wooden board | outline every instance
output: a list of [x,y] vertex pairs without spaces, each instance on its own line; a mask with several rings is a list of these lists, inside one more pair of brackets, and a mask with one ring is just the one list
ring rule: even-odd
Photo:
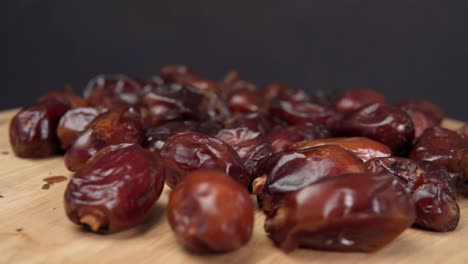
[[[468,240],[468,218],[464,212],[468,212],[468,200],[460,200],[462,215],[460,223],[456,231],[449,233],[435,233],[412,229],[407,230],[393,242],[381,250],[372,254],[324,252],[300,249],[287,255],[274,247],[263,231],[264,216],[257,211],[254,235],[248,245],[232,253],[213,255],[198,255],[190,254],[178,245],[168,225],[165,214],[165,207],[168,195],[168,188],[166,188],[148,220],[131,230],[111,235],[98,235],[84,231],[70,222],[65,215],[63,207],[63,195],[67,182],[53,184],[49,189],[42,189],[44,177],[63,175],[69,179],[71,175],[65,168],[61,157],[42,160],[26,160],[16,158],[11,151],[8,141],[8,130],[9,120],[15,111],[0,112],[0,194],[4,198],[0,198],[0,263],[205,263],[345,263],[468,263],[468,251],[465,244]],[[459,121],[445,121],[446,126],[453,128],[460,126]]]

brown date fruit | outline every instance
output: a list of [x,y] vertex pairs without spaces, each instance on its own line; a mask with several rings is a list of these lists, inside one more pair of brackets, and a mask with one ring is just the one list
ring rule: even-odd
[[245,89],[237,90],[233,91],[228,95],[226,99],[226,103],[229,109],[233,113],[247,113],[263,111],[265,110],[265,104],[261,94],[255,90],[253,91]]
[[[267,176],[261,193],[256,193],[260,204],[262,208],[265,212],[271,212],[287,194],[305,187],[318,181],[325,178],[335,177],[342,174],[351,173],[359,173],[366,172],[363,164],[353,153],[335,145],[327,145],[295,151],[291,151],[278,153],[272,156],[262,163],[258,169],[258,174]],[[255,185],[253,189],[257,189]]]
[[165,166],[165,173],[166,183],[169,187],[173,188],[183,180],[187,174],[193,171],[201,169],[209,169],[218,170],[224,172],[233,178],[238,183],[246,188],[250,185],[252,178],[248,171],[243,165],[238,155],[234,149],[226,143],[213,137],[203,134],[192,132],[179,133],[167,139],[160,153],[163,159]]
[[102,114],[95,118],[79,136],[67,151],[64,159],[66,167],[71,171],[77,171],[93,156],[101,149],[110,145],[115,145],[124,143],[139,144],[142,142],[144,135],[140,115],[132,108],[130,108],[125,111],[109,111]]
[[330,108],[313,103],[305,101],[301,102],[286,100],[276,100],[271,102],[270,113],[273,117],[286,122],[292,125],[299,125],[319,123],[325,125],[329,125],[334,119],[336,115],[335,111]]
[[256,112],[258,113],[252,113],[235,115],[226,120],[224,123],[225,128],[231,129],[232,128],[240,128],[238,127],[246,128],[255,132],[259,132],[263,135],[267,135],[271,129],[273,125],[271,121],[266,115]]
[[222,127],[220,124],[211,121],[201,122],[188,120],[184,121],[171,121],[164,124],[160,126],[153,127],[146,131],[145,138],[143,142],[143,147],[150,149],[160,150],[163,146],[166,140],[170,137],[178,133],[185,132],[194,132],[206,134],[211,136],[215,136]]
[[349,137],[345,138],[335,138],[321,139],[307,140],[296,143],[292,145],[291,150],[299,150],[308,148],[313,147],[325,145],[336,145],[344,148],[356,154],[359,158],[365,162],[371,159],[379,157],[388,157],[392,155],[391,149],[385,145],[379,142],[363,137]]
[[418,100],[414,99],[412,100],[408,100],[400,102],[395,105],[402,109],[406,111],[415,111],[420,112],[430,119],[434,125],[439,125],[442,121],[444,117],[444,114],[442,110],[436,105],[432,103],[425,100]]
[[273,148],[273,153],[277,153],[288,149],[292,145],[297,142],[307,140],[311,140],[331,137],[331,133],[329,131],[324,125],[318,124],[310,124],[308,125],[301,125],[285,127],[277,127],[270,132],[267,137]]
[[264,88],[263,93],[263,98],[264,98],[269,101],[276,100],[276,99],[283,100],[300,102],[309,101],[310,98],[306,92],[302,90],[294,90],[290,88],[285,85],[278,83],[271,83]]
[[335,100],[334,105],[335,110],[341,113],[349,113],[357,110],[363,107],[372,104],[377,103],[386,104],[386,99],[384,95],[372,89],[367,89],[353,89],[345,92]]
[[69,104],[71,108],[83,107],[87,106],[87,102],[83,99],[75,94],[71,88],[67,88],[63,91],[52,91],[47,93],[43,95],[39,98],[39,102],[45,101],[50,99],[61,100]]
[[441,232],[453,231],[457,227],[460,216],[460,210],[456,200],[456,186],[461,176],[450,172],[444,167],[428,161],[415,161],[403,158],[390,157],[388,158],[379,158],[368,161],[365,165],[370,172],[386,173],[387,172],[395,176],[402,184],[410,195],[415,206],[416,214],[416,225],[424,229]]
[[434,162],[440,165],[446,166],[451,172],[460,172],[464,173],[465,177],[468,178],[468,145],[458,133],[441,127],[433,127],[425,130],[416,143],[409,155],[409,158],[416,160],[425,160]]
[[89,81],[85,90],[84,95],[88,104],[95,107],[102,106],[111,109],[138,105],[140,103],[142,96],[149,90],[145,82],[129,76],[121,74],[117,74],[113,75],[98,75]]
[[186,119],[197,120],[205,120],[209,118],[208,113],[209,109],[207,109],[209,98],[204,93],[200,92],[192,87],[187,86],[183,86],[179,84],[168,84],[154,87],[142,98],[143,105],[147,108],[149,112],[145,123],[149,126],[157,126],[169,121]]
[[101,112],[101,111],[96,108],[90,107],[80,107],[69,110],[64,114],[60,120],[59,124],[57,128],[57,135],[60,141],[62,149],[67,150],[75,141],[78,137],[86,128]]
[[265,229],[276,246],[287,252],[291,251],[299,247],[323,250],[340,251],[360,251],[369,252],[377,250],[389,243],[414,223],[414,207],[407,193],[394,177],[386,174],[364,173],[357,174],[347,174],[323,180],[292,193],[287,196],[276,211],[268,215],[265,222]]
[[399,154],[408,151],[412,145],[412,141],[414,137],[414,126],[409,116],[403,111],[395,107],[381,104],[371,104],[347,115],[340,121],[338,123],[333,132],[337,136],[355,136],[366,137],[380,142],[390,147],[393,153]]
[[260,132],[256,132],[249,129],[245,127],[237,127],[239,128],[224,129],[220,130],[216,137],[221,140],[232,146],[239,156],[244,166],[248,169],[250,174],[254,175],[256,171],[258,164],[263,160],[268,157],[272,154],[272,150],[271,146],[264,136]]
[[153,206],[160,196],[164,186],[164,176],[162,168],[162,163],[158,155],[137,145],[127,144],[120,144],[107,147],[101,150],[79,171],[72,177],[65,191],[65,208],[68,218],[76,224],[84,226],[94,232],[105,233],[113,233],[134,226],[143,221],[150,212]]
[[179,242],[188,249],[194,252],[200,253],[213,252],[225,252],[235,250],[248,243],[252,235],[254,219],[254,210],[252,202],[247,191],[224,173],[216,171],[208,171],[200,170],[191,173],[178,185],[174,188],[170,194],[167,209],[167,214],[169,223]]
[[10,143],[13,150],[18,157],[27,158],[44,158],[58,153],[60,149],[58,139],[56,133],[57,126],[61,117],[70,109],[70,105],[62,100],[57,100],[50,98],[29,107],[23,109],[16,114],[11,120],[9,130]]
[[413,142],[415,142],[422,134],[425,130],[436,125],[432,119],[431,119],[426,115],[421,112],[413,110],[404,110],[409,116],[411,119],[414,126],[415,136]]
[[202,79],[201,78],[201,76],[194,72],[193,71],[193,70],[188,67],[184,65],[166,65],[168,66],[164,66],[161,70],[161,76],[165,83],[178,83],[184,85],[186,85],[191,82]]

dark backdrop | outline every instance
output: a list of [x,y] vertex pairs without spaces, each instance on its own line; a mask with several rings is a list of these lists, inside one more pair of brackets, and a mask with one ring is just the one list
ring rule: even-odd
[[381,90],[393,101],[410,97],[423,97],[441,105],[451,117],[468,120],[465,102],[468,96],[468,0],[407,0],[385,1],[366,0],[330,1],[259,1],[153,1],[149,0],[121,1],[90,1],[16,0],[2,3],[3,30],[1,35],[2,69],[0,107],[4,109],[32,103],[37,96],[47,90],[60,88],[69,83],[81,90],[87,80],[97,73],[128,73],[143,77],[157,71],[161,65],[172,63],[185,63],[211,78],[220,79],[229,69],[238,69],[244,77],[261,85],[271,81],[282,81],[295,87],[308,89],[368,86]]

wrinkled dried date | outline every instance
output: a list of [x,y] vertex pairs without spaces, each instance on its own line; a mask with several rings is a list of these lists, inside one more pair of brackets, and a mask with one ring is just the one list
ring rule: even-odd
[[288,149],[294,143],[306,140],[311,140],[331,137],[331,134],[328,129],[324,126],[320,124],[310,124],[308,125],[301,125],[285,127],[278,127],[274,129],[269,133],[267,137],[272,146],[274,154]]
[[85,166],[72,177],[65,192],[65,208],[68,218],[76,224],[85,226],[93,232],[106,233],[113,233],[133,226],[144,220],[161,194],[164,184],[164,177],[161,160],[156,154],[137,145],[121,144],[104,148],[88,161]]
[[[273,210],[283,198],[287,194],[305,187],[324,178],[334,177],[346,173],[361,173],[365,171],[363,164],[353,153],[335,145],[327,145],[301,150],[277,153],[269,158],[262,164],[258,170],[258,175],[266,175],[266,180],[263,188],[260,193],[256,193],[262,208],[265,212],[269,212]],[[257,189],[254,183],[253,190]]]
[[91,122],[93,120],[102,112],[97,109],[90,107],[82,107],[78,108],[72,109],[65,113],[60,120],[58,127],[56,132],[61,144],[62,149],[66,150],[75,142],[78,137],[80,133],[82,133]]
[[247,191],[224,173],[215,171],[205,171],[202,170],[193,172],[186,176],[183,182],[176,186],[170,194],[167,209],[168,219],[171,227],[180,243],[190,250],[198,253],[211,252],[224,252],[237,249],[246,244],[250,239],[252,235],[254,218],[254,211],[252,202]]
[[343,94],[336,99],[334,103],[334,107],[338,112],[343,113],[347,113],[355,111],[365,106],[376,103],[380,103],[385,104],[386,102],[385,96],[378,92],[372,89],[353,89],[343,93]]
[[407,193],[394,177],[384,174],[361,173],[363,174],[348,174],[330,178],[323,180],[288,195],[275,212],[269,214],[265,222],[265,229],[269,236],[277,246],[286,251],[291,251],[298,247],[327,250],[348,251],[374,251],[386,245],[414,223],[414,208]]
[[428,160],[447,167],[450,170],[454,172],[462,172],[468,179],[468,145],[458,133],[441,127],[431,127],[433,128],[426,129],[414,146],[413,149],[409,155],[410,158],[416,160]]
[[81,133],[68,150],[64,159],[66,167],[71,171],[76,171],[82,167],[87,161],[101,149],[107,146],[125,143],[131,143],[140,144],[144,137],[140,115],[133,110],[133,108],[130,108],[125,111],[120,112],[112,111],[106,112],[97,117],[90,123],[85,131]]
[[14,116],[10,123],[9,132],[11,146],[16,155],[23,158],[42,158],[50,156],[57,153],[60,149],[58,139],[56,133],[57,126],[61,117],[70,109],[69,104],[60,100],[48,99],[24,109],[23,109]]
[[403,111],[397,108],[391,106],[380,104],[373,104],[362,108],[357,111],[350,113],[340,120],[333,132],[338,136],[357,136],[366,137],[380,142],[388,146],[395,153],[402,153],[408,151],[411,146],[414,135],[414,126],[409,116]]
[[161,155],[164,159],[165,167],[166,184],[172,188],[181,182],[188,173],[200,169],[212,169],[224,172],[236,180],[238,183],[247,188],[250,184],[252,180],[251,176],[248,171],[243,165],[238,155],[234,149],[226,143],[218,139],[203,134],[191,132],[185,132],[174,135],[168,139],[161,150]]
[[369,171],[383,173],[387,172],[397,177],[410,194],[416,210],[416,225],[425,229],[442,232],[452,231],[457,227],[460,216],[460,210],[455,198],[456,196],[456,187],[461,175],[452,173],[442,166],[426,161],[414,161],[403,158],[390,157],[388,158],[379,158],[368,161],[366,165]]

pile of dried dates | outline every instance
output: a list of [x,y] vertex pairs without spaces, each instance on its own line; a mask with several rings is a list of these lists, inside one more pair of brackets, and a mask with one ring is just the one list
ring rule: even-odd
[[256,195],[259,209],[267,216],[263,227],[274,244],[286,252],[299,248],[344,251],[374,251],[389,243],[409,227],[448,233],[456,228],[460,217],[460,209],[456,201],[466,193],[465,182],[468,177],[468,129],[466,125],[456,132],[440,127],[444,114],[436,105],[423,100],[412,100],[390,104],[383,95],[372,89],[355,89],[339,92],[293,90],[283,84],[271,83],[261,90],[232,71],[220,83],[209,80],[183,66],[166,66],[158,74],[145,81],[124,75],[99,75],[89,82],[82,98],[68,90],[51,92],[40,97],[36,104],[23,109],[12,119],[10,126],[10,141],[16,155],[23,158],[43,158],[63,153],[66,167],[75,173],[65,190],[64,201],[66,213],[71,221],[96,233],[111,233],[137,226],[148,216],[166,184],[171,188],[167,209],[168,221],[178,241],[189,250],[196,252],[226,252],[245,246],[252,237],[255,208],[250,195]]

